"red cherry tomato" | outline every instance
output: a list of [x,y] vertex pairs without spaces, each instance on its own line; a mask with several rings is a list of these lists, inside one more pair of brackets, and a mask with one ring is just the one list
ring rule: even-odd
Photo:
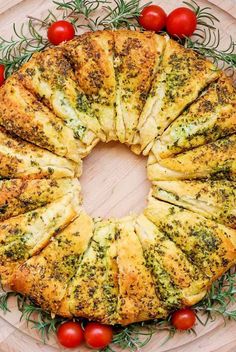
[[112,340],[113,336],[113,331],[111,327],[107,325],[103,325],[98,323],[95,323],[91,322],[86,325],[84,333],[86,345],[87,344],[90,348],[95,349],[100,349],[104,348],[110,344]]
[[171,320],[172,324],[176,329],[181,330],[186,330],[191,329],[194,325],[196,321],[196,316],[193,310],[189,308],[184,308],[179,310],[178,310],[173,313],[172,316]]
[[68,348],[73,348],[77,347],[83,342],[84,338],[84,333],[82,328],[80,324],[76,322],[66,322],[59,326],[59,327],[57,331],[57,337],[60,344]]
[[64,20],[54,22],[52,25],[49,26],[47,34],[48,38],[48,39],[53,45],[57,45],[65,41],[68,41],[74,38],[75,34],[74,26],[69,22]]
[[5,80],[5,66],[1,64],[0,65],[0,86],[2,86]]
[[166,25],[167,32],[172,36],[179,37],[179,38],[188,37],[192,35],[196,29],[197,25],[197,19],[196,15],[193,11],[189,9],[184,7],[181,7],[174,10],[168,15]]
[[156,5],[151,5],[146,7],[142,10],[142,11],[140,16],[138,20],[140,25],[145,29],[147,30],[151,30],[157,32],[161,31],[165,26],[166,22],[167,16],[164,10],[160,7]]

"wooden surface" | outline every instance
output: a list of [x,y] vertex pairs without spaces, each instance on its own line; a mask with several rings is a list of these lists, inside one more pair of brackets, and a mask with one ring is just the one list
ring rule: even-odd
[[[84,163],[84,172],[81,180],[86,211],[95,216],[122,216],[132,211],[139,212],[145,207],[145,198],[149,190],[149,183],[146,178],[145,159],[134,155],[124,146],[114,143],[106,145],[98,145]],[[225,326],[220,318],[204,327],[196,325],[197,336],[182,333],[178,334],[165,345],[161,346],[166,336],[164,332],[158,333],[142,351],[147,352],[162,352],[166,351],[179,352],[236,352],[236,322],[230,322]],[[13,298],[11,304],[12,312],[4,316],[0,314],[0,352],[45,352],[62,351],[53,338],[45,345],[40,342],[37,332],[31,328],[27,328],[26,323],[19,321],[20,315],[17,309]],[[28,14],[39,18],[45,14],[48,8],[53,8],[52,1],[48,0],[0,0],[0,35],[10,37],[12,30],[11,24],[15,22],[20,25]],[[213,12],[221,21],[219,28],[223,37],[222,46],[227,45],[230,34],[236,41],[236,0],[212,0],[210,1],[197,1],[200,5],[211,6]],[[167,12],[181,4],[181,1],[173,0],[168,1],[162,0],[156,2],[165,8]],[[83,346],[79,351],[88,351]]]

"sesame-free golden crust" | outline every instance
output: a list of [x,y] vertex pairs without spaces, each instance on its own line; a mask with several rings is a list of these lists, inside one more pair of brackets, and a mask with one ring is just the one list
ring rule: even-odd
[[81,174],[81,162],[77,163],[58,156],[46,150],[42,149],[15,136],[10,135],[4,128],[0,127],[0,178],[57,178],[68,177],[74,177]]
[[199,271],[187,258],[183,251],[171,240],[169,239],[167,235],[159,230],[154,223],[147,219],[143,213],[137,217],[135,227],[143,248],[147,268],[151,271],[155,285],[157,294],[161,300],[161,305],[168,310],[173,310],[185,305],[192,305],[196,303],[205,296],[209,285],[209,281],[206,276]]
[[113,48],[114,46],[113,33],[109,31],[97,31],[92,33],[86,33],[65,44],[64,47],[67,54],[68,58],[72,63],[75,69],[75,78],[78,85],[84,92],[88,98],[90,106],[91,112],[98,120],[102,129],[105,133],[106,137],[106,141],[117,140],[115,128],[115,96],[116,84],[113,58],[114,52]]
[[65,124],[73,130],[75,136],[82,145],[88,146],[93,145],[94,141],[100,139],[96,136],[98,135],[102,138],[100,125],[96,118],[90,112],[89,103],[86,96],[82,90],[76,85],[74,73],[70,64],[66,58],[64,49],[61,47],[55,47],[33,55],[30,61],[23,65],[17,73],[17,77],[24,86],[53,111],[53,113],[63,120]]
[[153,76],[158,66],[165,43],[165,39],[162,37],[150,32],[146,32],[142,33],[137,31],[120,30],[114,32],[115,56],[115,65],[117,85],[116,90],[116,102],[117,116],[116,127],[119,140],[124,143],[132,144],[137,128],[140,116],[147,96],[151,87]]
[[145,216],[155,223],[159,230],[165,233],[185,254],[192,263],[210,279],[209,284],[218,278],[236,262],[236,230],[228,228],[191,211],[161,201],[149,196],[149,202],[147,207],[144,211]]
[[209,87],[199,99],[195,102],[175,120],[157,140],[154,144],[152,151],[156,158],[166,158],[182,152],[216,140],[231,134],[236,133],[236,89],[233,87],[231,79],[222,74],[220,79]]
[[33,180],[17,179],[6,180],[0,181],[0,221],[3,221],[7,219],[36,209],[54,201],[69,193],[77,193],[80,199],[80,185],[77,179],[64,178],[66,179],[59,179],[55,180],[47,179],[37,179]]
[[7,130],[16,134],[22,138],[42,148],[47,149],[60,156],[66,157],[74,161],[79,161],[79,155],[77,147],[76,140],[73,135],[73,131],[69,128],[44,105],[33,95],[28,91],[24,87],[17,79],[16,76],[11,76],[0,90],[0,123]]
[[51,237],[66,226],[77,217],[80,208],[79,205],[79,198],[75,195],[69,194],[45,206],[24,214],[11,218],[0,223],[0,278],[2,285],[11,286],[13,272],[17,267],[30,257],[36,254],[47,245]]
[[201,91],[210,83],[218,78],[220,73],[212,63],[199,55],[192,50],[185,48],[170,38],[167,42],[163,56],[162,63],[159,68],[153,82],[151,90],[141,115],[139,125],[141,150],[145,149],[144,154],[146,155],[152,147],[155,137],[162,134],[171,122],[175,120],[180,113],[191,103],[196,99]]
[[[5,82],[0,92],[0,276],[2,284],[31,298],[45,310],[68,318],[79,317],[107,324],[127,324],[168,316],[174,309],[194,304],[203,298],[212,282],[236,263],[235,188],[236,160],[235,91],[230,80],[211,63],[191,50],[166,37],[147,32],[119,30],[90,32],[36,54]],[[135,153],[149,154],[148,171],[153,186],[148,205],[143,214],[122,219],[93,219],[81,209],[80,185],[76,179],[81,173],[81,158],[86,156],[99,141],[108,142],[118,140],[129,145]]]
[[11,288],[17,291],[32,297],[43,309],[48,310],[56,314],[60,311],[63,316],[71,316],[70,311],[62,311],[61,302],[66,294],[68,285],[78,269],[82,254],[86,251],[89,242],[92,234],[91,230],[92,224],[92,220],[85,212],[81,210],[76,219],[71,224],[58,234],[49,242],[48,246],[39,253],[28,260],[15,270],[11,284]]
[[151,194],[155,198],[183,207],[229,227],[236,229],[236,182],[225,180],[208,181],[198,180],[191,180],[187,181],[156,181],[152,187]]
[[153,280],[150,272],[146,267],[141,244],[135,231],[135,225],[134,218],[128,216],[127,218],[121,219],[118,224],[117,243],[116,242],[117,250],[118,280],[119,286],[119,292],[117,310],[119,324],[126,325],[135,322],[157,318],[166,314],[165,310],[161,307],[159,299],[156,294]]
[[114,280],[115,276],[111,271],[117,269],[114,266],[110,267],[111,262],[109,258],[113,255],[110,249],[115,238],[115,223],[111,221],[102,221],[100,220],[95,222],[93,230],[93,235],[89,246],[87,250],[84,254],[79,267],[73,278],[68,288],[67,293],[61,307],[62,310],[69,310],[72,315],[85,317],[91,320],[94,319],[103,323],[112,324],[117,323],[116,312],[116,305],[118,288]]
[[148,166],[148,176],[151,181],[173,180],[184,179],[197,179],[201,178],[220,179],[236,180],[236,133],[234,135],[220,139],[215,142],[210,143],[185,152],[176,156],[156,161],[152,154],[150,157],[150,162]]

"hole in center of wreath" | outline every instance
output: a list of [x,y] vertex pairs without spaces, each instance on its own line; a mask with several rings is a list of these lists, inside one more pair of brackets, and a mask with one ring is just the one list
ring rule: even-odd
[[147,158],[142,156],[138,156],[132,153],[126,146],[116,142],[111,142],[107,144],[101,143],[84,159],[83,173],[80,179],[83,197],[83,207],[91,216],[96,217],[100,216],[104,218],[115,217],[122,217],[132,212],[139,213],[145,208],[147,201],[146,199],[150,189],[150,183],[147,179],[146,166],[147,162]]

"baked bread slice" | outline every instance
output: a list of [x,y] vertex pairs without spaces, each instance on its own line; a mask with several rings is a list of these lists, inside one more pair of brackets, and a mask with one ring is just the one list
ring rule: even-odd
[[194,149],[175,156],[157,161],[151,153],[149,159],[149,164],[147,168],[148,172],[148,176],[151,181],[195,179],[204,178],[236,180],[236,134],[223,138],[211,143],[198,147]]
[[[109,31],[98,31],[86,33],[68,42],[64,46],[68,60],[70,60],[75,69],[75,77],[77,85],[82,89],[86,96],[90,109],[92,115],[97,117],[101,127],[106,136],[106,141],[116,140],[115,119],[116,115],[115,108],[115,97],[116,83],[113,59],[114,53],[114,46],[113,33]],[[81,96],[81,106],[86,103]]]
[[36,209],[54,201],[64,196],[69,193],[76,194],[81,203],[81,197],[80,192],[81,188],[79,182],[76,178],[66,178],[57,180],[45,179],[36,179],[32,180],[24,179],[18,179],[4,180],[0,181],[0,221],[3,221],[7,219]]
[[224,225],[236,229],[236,182],[225,180],[212,181],[192,180],[190,181],[156,181],[152,187],[151,194],[154,198],[185,208]]
[[65,56],[63,47],[54,47],[33,55],[30,61],[23,65],[16,75],[22,84],[46,105],[59,117],[64,121],[66,125],[72,129],[76,138],[81,142],[80,147],[83,154],[90,151],[99,140],[95,133],[99,133],[101,129],[100,125],[96,118],[89,113],[89,105],[86,96],[82,90],[77,86],[72,68]]
[[72,315],[85,317],[91,320],[96,320],[105,323],[111,324],[117,322],[115,318],[117,299],[117,286],[115,282],[115,276],[111,274],[113,267],[110,260],[110,248],[115,238],[116,229],[115,227],[115,223],[111,221],[103,221],[99,220],[94,224],[93,235],[89,247],[83,256],[78,269],[71,282],[68,288],[67,293],[61,305],[59,313],[61,314],[65,311],[69,310]]
[[146,155],[152,147],[155,137],[162,135],[164,131],[180,114],[185,108],[195,100],[203,89],[210,83],[218,78],[220,73],[212,63],[199,55],[191,49],[186,49],[175,41],[170,39],[167,43],[164,52],[162,62],[152,84],[152,88],[148,96],[140,118],[138,129],[139,129],[141,150],[145,149],[144,154]]
[[81,175],[81,169],[82,165],[81,161],[77,163],[58,156],[48,151],[35,146],[7,133],[4,128],[0,127],[0,178],[51,178],[73,177]]
[[76,140],[73,135],[73,131],[69,128],[46,107],[46,106],[36,99],[37,98],[24,88],[24,87],[15,76],[11,76],[0,90],[0,124],[7,130],[14,133],[23,139],[32,143],[40,147],[48,150],[58,155],[72,160],[78,162],[80,158],[79,155]]
[[118,231],[116,238],[117,254],[118,276],[119,295],[117,308],[118,316],[118,322],[123,325],[127,325],[131,323],[162,317],[163,317],[167,314],[156,294],[154,282],[150,271],[146,266],[146,262],[143,254],[143,250],[140,242],[135,230],[135,217],[128,217],[120,220],[117,226]]
[[150,196],[148,205],[144,212],[145,216],[155,223],[159,230],[167,235],[185,254],[189,261],[201,271],[205,275],[209,278],[209,284],[218,278],[234,264],[236,263],[236,230],[228,228],[191,211],[155,199]]
[[152,80],[155,72],[157,70],[165,43],[165,38],[150,32],[141,33],[137,31],[120,30],[114,32],[115,52],[115,67],[117,84],[116,89],[116,108],[117,112],[116,123],[117,136],[122,143],[132,144],[137,128],[140,116],[147,96],[151,87]]
[[79,209],[79,199],[75,195],[69,194],[45,206],[19,216],[6,220],[0,224],[0,242],[1,246],[0,251],[0,279],[2,285],[10,286],[12,281],[12,276],[15,269],[30,257],[36,254],[47,245],[51,237],[66,226],[77,217]]
[[217,82],[212,84],[202,95],[199,99],[195,102],[176,119],[157,140],[154,144],[152,151],[157,159],[166,158],[182,152],[219,139],[231,134],[236,133],[236,90],[233,86],[231,80],[222,74],[221,78]]
[[170,240],[166,234],[158,229],[155,224],[148,220],[144,214],[140,214],[137,218],[135,227],[143,248],[146,265],[151,272],[155,285],[157,294],[161,299],[161,306],[170,311],[186,305],[193,305],[202,299],[205,295],[207,291],[206,290],[209,284],[209,280],[202,274],[200,270],[189,261],[186,256],[174,242]]
[[[56,314],[59,310],[67,289],[69,283],[75,274],[77,270],[83,254],[87,249],[92,233],[93,221],[84,211],[80,210],[78,217],[63,230],[52,239],[47,246],[38,254],[30,258],[15,270],[11,283],[11,288],[17,291],[29,296],[46,311],[50,311]],[[63,315],[68,317],[72,316],[69,311],[64,311]]]

